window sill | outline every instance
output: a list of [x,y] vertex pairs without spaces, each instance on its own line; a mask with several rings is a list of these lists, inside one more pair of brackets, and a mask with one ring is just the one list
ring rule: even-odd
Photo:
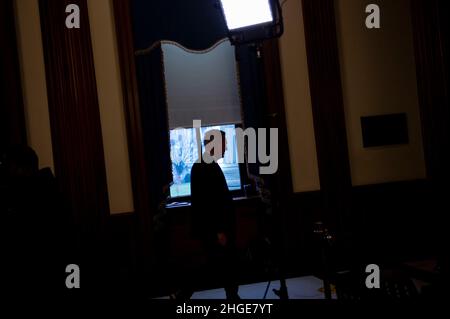
[[[174,209],[181,208],[190,207],[191,205],[190,201],[186,200],[184,201],[175,201],[170,203],[166,205],[166,209]],[[247,197],[243,196],[235,196],[237,197],[233,197],[233,201],[238,203],[245,202],[261,200],[259,196],[251,196]]]

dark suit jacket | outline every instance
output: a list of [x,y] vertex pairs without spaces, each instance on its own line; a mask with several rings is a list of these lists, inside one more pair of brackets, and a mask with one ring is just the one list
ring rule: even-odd
[[[67,291],[65,284],[66,274],[65,269],[68,264],[76,262],[73,227],[69,210],[57,188],[56,180],[50,170],[46,169],[31,177],[10,179],[7,184],[1,187],[0,198],[0,208],[2,221],[0,225],[0,250],[2,254],[0,277],[0,290],[8,294],[12,291],[20,294],[49,293],[55,297]],[[14,293],[8,296],[13,299],[17,297]]]
[[221,168],[217,163],[208,164],[203,162],[194,164],[191,173],[191,196],[192,218],[192,235],[198,239],[212,239],[217,238],[217,233],[224,232],[232,240],[235,238],[236,220],[234,207],[232,197]]

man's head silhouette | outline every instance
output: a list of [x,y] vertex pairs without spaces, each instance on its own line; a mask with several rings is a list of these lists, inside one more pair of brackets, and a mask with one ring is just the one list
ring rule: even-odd
[[2,161],[6,169],[6,173],[11,177],[29,177],[34,176],[38,172],[39,168],[39,163],[38,158],[34,150],[28,146],[20,145],[16,145],[8,148]]
[[227,149],[226,133],[223,131],[215,129],[206,132],[204,139],[205,153],[210,156],[216,161],[224,157],[224,155]]

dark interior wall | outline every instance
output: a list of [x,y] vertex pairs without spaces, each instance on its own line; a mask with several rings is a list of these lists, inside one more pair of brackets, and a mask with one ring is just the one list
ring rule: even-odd
[[365,259],[382,262],[398,262],[404,260],[437,256],[436,244],[440,236],[435,231],[434,212],[430,211],[431,191],[428,181],[419,180],[413,181],[401,182],[355,187],[352,192],[353,223],[355,227],[356,240],[351,248]]
[[[351,208],[348,214],[345,226],[348,232],[346,237],[338,236],[334,247],[337,254],[336,263],[344,267],[352,263],[392,263],[429,257],[437,256],[439,252],[438,244],[442,242],[442,232],[440,232],[433,203],[433,192],[429,182],[422,180],[399,182],[353,187],[349,194]],[[289,240],[287,244],[289,254],[287,258],[290,270],[301,273],[308,272],[315,272],[320,264],[319,243],[313,233],[314,223],[320,220],[325,203],[324,194],[319,191],[293,194],[289,204],[290,209],[286,221]]]
[[439,235],[438,245],[448,264],[448,241],[444,239],[447,232],[445,212],[449,211],[449,192],[448,183],[450,176],[450,45],[449,29],[450,25],[448,17],[450,13],[450,5],[448,1],[435,0],[429,1],[411,0],[413,29],[414,33],[418,87],[422,122],[427,170],[427,175],[432,192],[427,214],[434,222],[433,232]]
[[446,188],[446,184],[450,175],[450,169],[448,164],[450,160],[450,62],[449,18],[447,18],[450,11],[450,4],[445,1],[434,0],[425,2],[416,0],[412,0],[412,16],[414,31],[418,84],[425,150],[428,177],[437,188]]
[[134,45],[136,50],[144,49],[150,46],[155,42],[161,40],[169,40],[177,42],[190,49],[199,50],[205,49],[211,46],[220,39],[226,37],[226,27],[221,15],[220,11],[215,5],[215,1],[205,0],[187,1],[179,0],[169,1],[159,0],[155,1],[137,0],[132,0],[132,7],[134,38]]
[[1,45],[0,54],[0,149],[9,144],[26,144],[27,140],[22,91],[16,36],[13,4],[12,0],[0,1],[0,41]]
[[[183,282],[183,277],[188,278],[198,271],[202,271],[205,260],[205,255],[200,241],[191,238],[191,232],[190,224],[191,216],[191,206],[185,206],[183,207],[173,208],[167,209],[165,213],[158,217],[158,225],[155,229],[154,242],[156,249],[155,253],[158,261],[154,269],[152,282],[155,283],[154,289],[155,294],[162,293],[161,288],[166,289],[170,292],[170,289],[176,289],[180,282]],[[235,201],[237,216],[237,244],[241,261],[240,266],[243,274],[245,274],[243,280],[249,282],[260,279],[264,272],[261,268],[256,268],[250,269],[251,265],[250,261],[245,259],[249,247],[257,242],[261,235],[260,228],[262,224],[260,206],[262,205],[258,198],[249,198]],[[199,288],[203,285],[206,288],[213,283],[198,282]]]

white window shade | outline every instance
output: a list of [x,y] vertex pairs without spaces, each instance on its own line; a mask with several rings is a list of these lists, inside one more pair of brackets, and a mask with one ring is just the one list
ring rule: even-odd
[[168,43],[162,43],[163,54],[170,129],[193,126],[193,120],[202,120],[202,126],[210,126],[222,124],[241,123],[241,109],[234,49],[228,41],[224,41],[209,52],[189,52],[177,45]]

